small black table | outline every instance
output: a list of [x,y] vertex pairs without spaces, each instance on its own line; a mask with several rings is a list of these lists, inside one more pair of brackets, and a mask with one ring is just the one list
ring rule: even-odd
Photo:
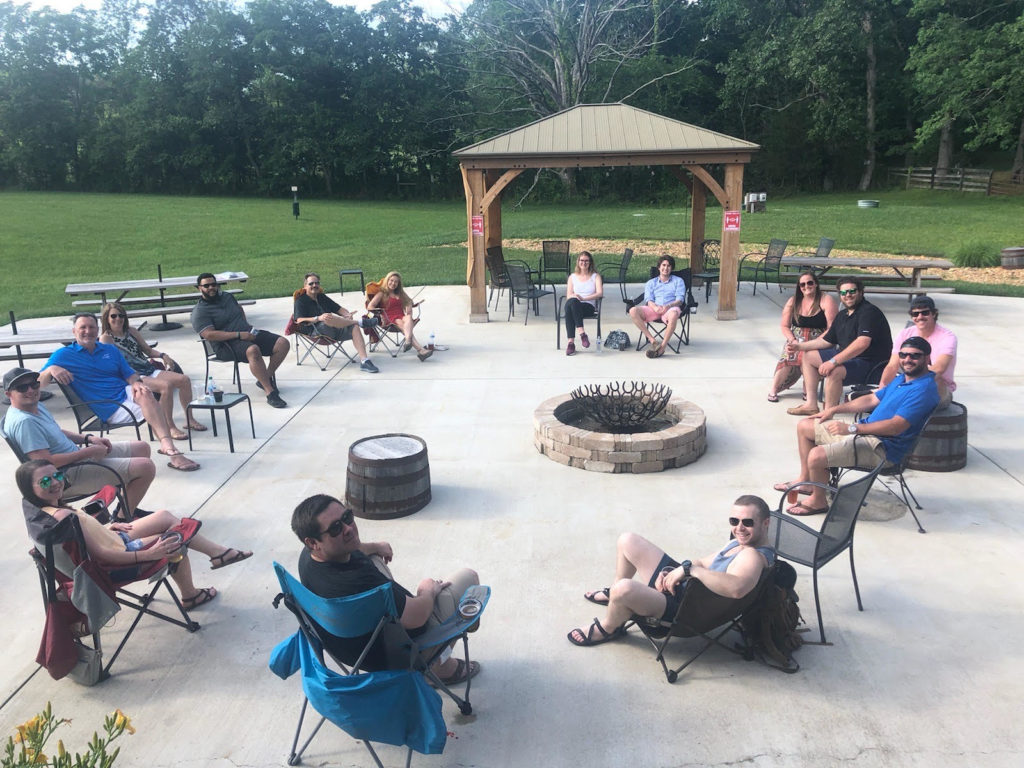
[[[224,410],[230,452],[234,452],[233,436],[230,418],[230,408],[245,400],[248,407],[252,436],[255,440],[254,424],[250,397],[244,393],[229,393],[225,392],[221,401],[217,402],[210,396],[191,401],[188,405],[186,415],[186,420],[189,425],[192,420],[192,411],[198,409],[205,409],[211,411],[211,420],[214,437],[218,435],[216,420],[216,410]],[[188,430],[189,440],[189,450],[192,451],[192,430],[189,426]]]

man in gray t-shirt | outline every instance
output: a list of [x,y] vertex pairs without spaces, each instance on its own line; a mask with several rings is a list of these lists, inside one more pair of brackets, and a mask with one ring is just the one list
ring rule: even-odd
[[[246,361],[260,388],[267,392],[267,403],[276,408],[285,408],[287,404],[281,397],[276,385],[274,374],[289,352],[290,344],[286,339],[271,332],[250,326],[241,307],[231,294],[220,294],[219,283],[212,273],[202,273],[197,280],[197,287],[200,292],[200,299],[191,313],[191,322],[194,329],[202,338],[212,343],[219,359],[227,361]],[[269,362],[265,363],[262,357],[269,357]]]

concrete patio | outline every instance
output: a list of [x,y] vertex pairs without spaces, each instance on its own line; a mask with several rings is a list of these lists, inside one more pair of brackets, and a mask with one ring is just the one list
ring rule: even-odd
[[[194,635],[153,620],[143,620],[106,682],[91,689],[52,679],[33,663],[43,622],[37,576],[30,561],[10,451],[0,452],[8,512],[0,521],[0,567],[4,652],[0,672],[0,733],[6,735],[52,700],[55,714],[75,720],[56,735],[79,750],[106,714],[120,707],[139,731],[122,739],[118,766],[261,767],[284,765],[301,699],[298,679],[281,681],[266,669],[269,650],[296,628],[289,612],[270,607],[278,588],[270,565],[275,559],[294,571],[300,545],[288,528],[292,508],[316,491],[344,495],[348,445],[367,435],[398,431],[419,435],[428,443],[434,501],[410,518],[360,522],[362,539],[392,542],[396,577],[407,585],[469,564],[494,593],[471,650],[484,669],[473,685],[474,715],[463,719],[448,700],[443,710],[451,733],[443,756],[413,756],[416,766],[531,768],[535,766],[1019,766],[1024,760],[1019,713],[1024,702],[1019,640],[1024,634],[1024,593],[1018,564],[1024,472],[1024,367],[1009,341],[992,335],[1024,308],[1020,299],[941,295],[941,322],[960,336],[957,400],[969,409],[969,464],[955,473],[907,473],[928,535],[919,535],[909,516],[886,522],[863,521],[857,527],[857,565],[865,611],[858,613],[847,562],[842,557],[821,571],[821,598],[829,646],[807,645],[796,653],[802,670],[792,676],[714,649],[669,685],[642,636],[593,649],[570,646],[565,633],[596,615],[581,593],[609,583],[616,535],[622,530],[640,531],[678,556],[703,556],[727,539],[727,509],[738,494],[757,493],[775,507],[780,497],[770,486],[796,472],[794,390],[772,405],[764,399],[781,341],[777,319],[785,295],[744,285],[738,296],[738,322],[716,322],[711,306],[701,303],[682,354],[651,360],[634,352],[555,351],[551,303],[523,327],[523,307],[509,323],[504,302],[488,324],[470,324],[466,287],[425,288],[421,333],[451,347],[422,365],[411,353],[394,360],[377,353],[380,375],[285,362],[278,375],[287,410],[270,409],[244,370],[243,387],[253,398],[257,440],[239,410],[233,414],[236,453],[210,431],[196,437],[197,474],[179,474],[160,464],[145,505],[199,516],[209,537],[257,552],[251,560],[211,575],[202,556],[193,555],[198,584],[221,590],[215,602],[193,612],[203,628]],[[708,452],[695,464],[653,475],[609,475],[563,467],[540,455],[532,445],[532,413],[539,402],[579,385],[628,378],[662,381],[706,411]],[[369,766],[364,747],[327,726],[303,757],[305,765]],[[204,372],[200,346],[188,329],[147,334],[198,380]],[[280,332],[291,307],[283,297],[246,308],[253,324]],[[603,329],[634,332],[615,297],[605,302]],[[801,605],[816,639],[810,572],[798,566]],[[878,298],[895,331],[906,321],[906,299]],[[74,426],[58,393],[49,407],[65,426]],[[382,747],[385,765],[403,765],[404,749]],[[115,639],[131,618],[122,611],[106,634]],[[65,318],[20,322],[22,328],[59,326]],[[352,308],[360,297],[351,291],[339,300]],[[231,374],[225,365],[214,372],[224,385]]]

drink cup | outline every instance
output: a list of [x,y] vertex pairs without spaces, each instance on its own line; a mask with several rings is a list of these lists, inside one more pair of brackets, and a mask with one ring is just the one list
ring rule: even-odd
[[215,402],[219,403],[223,401],[224,393],[222,389],[215,389],[212,393]]
[[458,609],[460,616],[465,619],[470,619],[478,615],[481,609],[481,602],[474,598],[466,598],[459,604]]
[[[185,547],[179,545],[179,548],[167,557],[167,560],[172,563],[180,562],[184,558],[185,552]],[[182,536],[179,532],[174,531],[165,533],[159,538],[162,540],[168,540],[166,539],[176,540],[180,545],[183,540]]]

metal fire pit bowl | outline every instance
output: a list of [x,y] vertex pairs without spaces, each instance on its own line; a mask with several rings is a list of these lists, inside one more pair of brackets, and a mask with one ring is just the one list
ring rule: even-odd
[[628,433],[638,430],[661,413],[672,395],[672,389],[664,385],[639,382],[624,382],[611,382],[607,385],[582,385],[570,393],[573,401],[587,413],[608,427],[620,432]]

